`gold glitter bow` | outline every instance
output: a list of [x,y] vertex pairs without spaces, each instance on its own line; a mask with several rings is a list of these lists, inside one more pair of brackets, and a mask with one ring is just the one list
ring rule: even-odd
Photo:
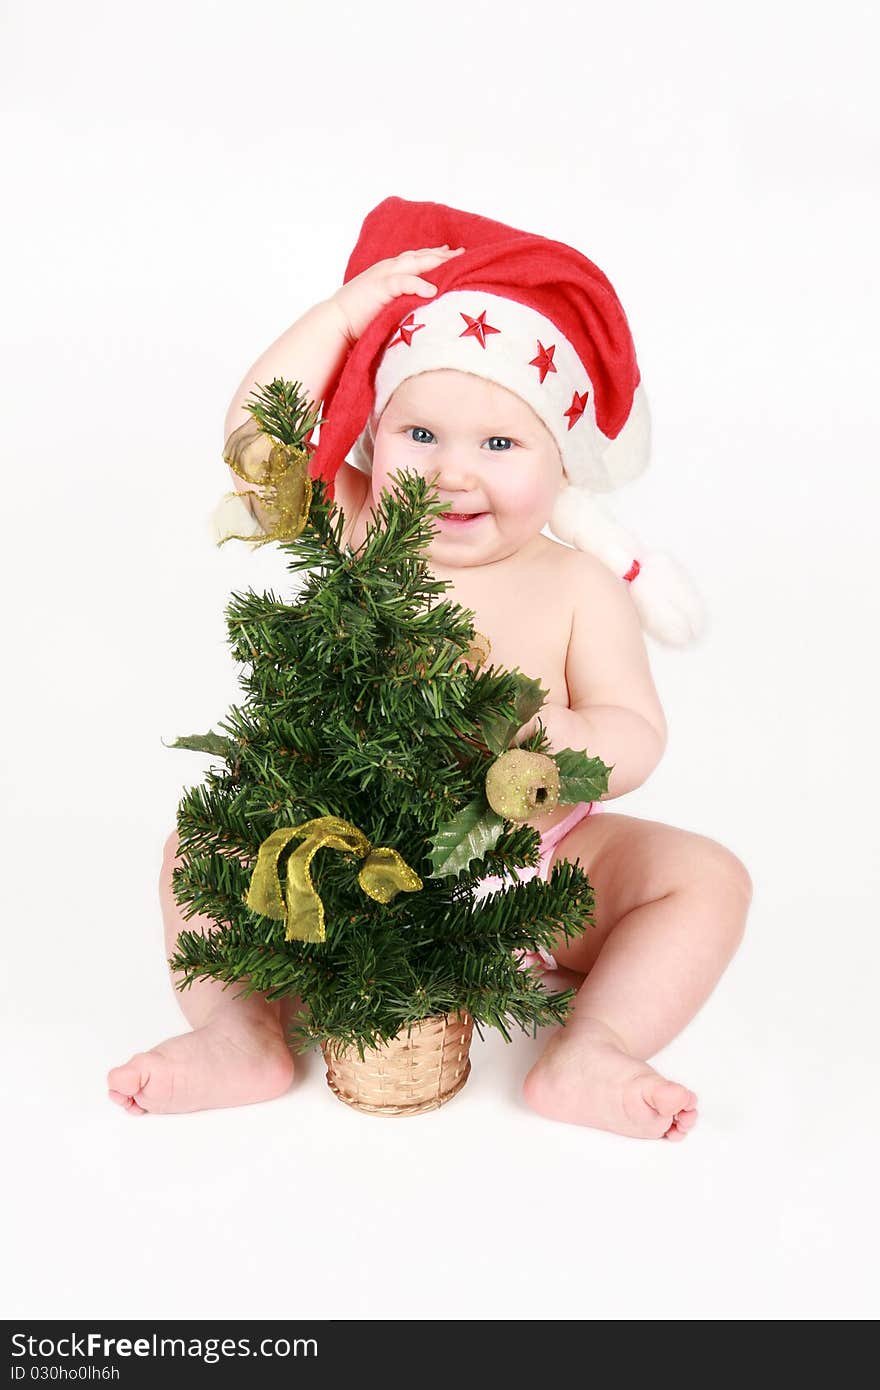
[[227,465],[242,479],[265,490],[264,492],[246,491],[226,496],[254,496],[275,516],[271,529],[256,541],[253,536],[228,534],[219,543],[229,539],[247,540],[257,545],[279,540],[293,540],[303,532],[308,516],[312,497],[312,485],[308,469],[308,456],[304,451],[276,440],[264,432],[253,417],[231,433],[224,446],[223,457]]
[[[319,943],[326,939],[323,905],[310,877],[310,863],[317,850],[325,846],[367,859],[358,875],[358,882],[364,892],[377,901],[387,904],[400,891],[415,892],[423,888],[423,882],[395,850],[389,847],[373,848],[366,836],[351,823],[334,816],[323,816],[294,827],[283,827],[271,833],[261,844],[245,902],[250,909],[267,916],[286,921],[285,939]],[[288,858],[286,868],[286,905],[282,897],[278,869],[278,859],[290,840],[298,835],[305,840]]]

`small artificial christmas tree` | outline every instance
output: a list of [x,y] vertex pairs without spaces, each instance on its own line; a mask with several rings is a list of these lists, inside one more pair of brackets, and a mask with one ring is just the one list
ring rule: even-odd
[[[182,989],[198,977],[241,983],[240,993],[296,996],[304,1006],[291,1022],[290,1041],[300,1050],[319,1042],[329,1063],[363,1059],[432,1020],[464,1022],[464,1061],[472,1024],[531,1029],[565,1020],[575,991],[548,993],[535,970],[519,968],[514,952],[550,947],[560,930],[570,940],[592,921],[593,892],[580,865],[557,861],[547,883],[538,878],[476,900],[478,879],[538,862],[538,833],[523,821],[556,804],[598,798],[607,788],[608,767],[572,749],[550,756],[542,726],[518,749],[509,749],[513,736],[539,709],[547,692],[522,673],[486,666],[486,642],[473,630],[473,613],[440,597],[450,585],[433,577],[424,556],[441,503],[416,474],[397,474],[358,553],[341,544],[344,516],[326,497],[326,483],[309,479],[305,439],[315,422],[297,384],[276,380],[247,407],[253,417],[227,440],[226,462],[261,487],[279,522],[270,534],[289,557],[289,570],[309,572],[294,603],[267,593],[234,594],[225,611],[229,640],[246,696],[214,733],[176,740],[174,745],[219,755],[223,763],[183,795],[177,813],[180,864],[173,873],[173,892],[185,916],[204,913],[217,924],[207,935],[182,930],[170,966],[183,974]],[[429,1103],[394,1106],[401,1113],[438,1104],[462,1084],[468,1071],[460,1064],[453,1090]]]

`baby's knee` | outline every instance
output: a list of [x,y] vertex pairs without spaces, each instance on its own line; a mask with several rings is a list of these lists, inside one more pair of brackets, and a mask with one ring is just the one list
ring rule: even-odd
[[165,841],[163,847],[163,864],[168,862],[177,858],[179,846],[179,837],[178,832],[175,828],[169,835]]
[[721,898],[743,909],[743,921],[753,894],[752,879],[744,863],[731,851],[716,841],[701,836],[700,853],[695,855],[693,863],[693,878],[700,888],[709,893],[716,899]]
[[167,838],[163,845],[161,866],[159,874],[159,884],[162,891],[170,883],[173,868],[177,860],[179,847],[179,837],[176,828]]

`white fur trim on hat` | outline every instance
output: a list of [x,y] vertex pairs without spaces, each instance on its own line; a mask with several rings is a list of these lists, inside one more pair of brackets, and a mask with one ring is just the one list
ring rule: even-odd
[[367,423],[352,450],[354,464],[363,471],[370,471],[375,427],[393,392],[403,381],[427,371],[449,368],[472,373],[506,388],[525,401],[546,426],[557,443],[568,480],[604,492],[638,476],[647,466],[650,447],[649,411],[642,386],[636,387],[629,419],[613,441],[597,425],[594,388],[581,359],[565,335],[539,311],[516,300],[475,289],[447,292],[409,312],[393,330],[376,372],[374,407]]

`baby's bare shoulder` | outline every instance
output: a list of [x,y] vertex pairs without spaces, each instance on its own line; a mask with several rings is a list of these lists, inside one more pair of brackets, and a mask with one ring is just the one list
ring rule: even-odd
[[584,556],[584,552],[575,549],[568,545],[550,538],[542,534],[539,539],[542,543],[541,548],[536,554],[536,561],[557,579],[562,579],[569,575],[576,566],[578,559]]
[[554,542],[554,549],[562,553],[548,558],[559,580],[567,582],[575,614],[584,622],[598,623],[605,618],[641,633],[640,625],[627,583],[612,572],[606,564],[590,553]]
[[541,557],[548,575],[556,585],[563,585],[572,602],[573,609],[584,609],[594,612],[604,609],[614,610],[622,606],[633,607],[626,585],[612,573],[604,563],[591,554],[561,543],[548,540],[548,547]]
[[641,714],[658,729],[665,729],[665,721],[651,672],[648,653],[640,619],[627,583],[593,555],[571,549],[565,560],[571,588],[572,626],[566,661],[566,676],[572,708],[584,708],[594,705],[615,705],[632,709]]

